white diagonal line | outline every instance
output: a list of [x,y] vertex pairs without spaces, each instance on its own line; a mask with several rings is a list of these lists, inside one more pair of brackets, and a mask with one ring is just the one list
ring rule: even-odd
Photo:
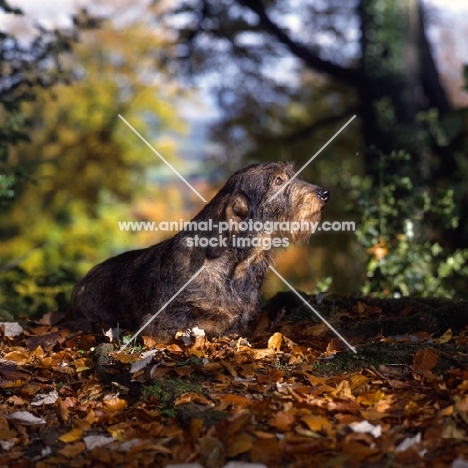
[[303,303],[308,307],[319,317],[321,321],[331,329],[354,353],[357,353],[356,349],[326,320],[323,316],[304,299],[287,281],[287,280],[280,275],[274,267],[270,266],[270,269],[290,288],[292,292],[296,294]]
[[188,187],[206,203],[207,202],[203,196],[179,173],[154,147],[124,118],[118,113],[118,117],[128,125],[133,131],[164,163],[185,183]]
[[267,203],[271,201],[283,191],[287,186],[290,183],[307,167],[310,162],[322,152],[340,133],[356,118],[355,114],[340,130],[338,130],[332,138],[328,140],[328,142],[322,146],[318,152],[317,152],[297,171],[285,185],[267,200]]
[[119,353],[125,349],[152,321],[163,311],[165,307],[171,303],[194,279],[207,267],[203,266],[179,289],[179,291],[170,298],[151,318],[139,329],[125,345],[120,348]]

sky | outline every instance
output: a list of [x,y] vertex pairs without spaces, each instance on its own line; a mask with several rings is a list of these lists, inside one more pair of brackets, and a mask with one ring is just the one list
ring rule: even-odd
[[[94,4],[99,3],[91,0],[41,0],[41,3],[36,0],[9,0],[10,5],[20,7],[27,14],[49,26],[65,25],[70,24],[70,13],[81,6],[90,6]],[[468,0],[423,0],[423,4],[434,5],[440,7],[450,13],[458,15],[462,14],[466,14],[468,19]],[[5,20],[0,17],[0,28]]]
[[[93,13],[102,14],[106,12],[104,5],[110,5],[112,11],[120,2],[109,0],[40,0],[9,0],[10,5],[22,8],[28,19],[21,17],[0,13],[0,30],[14,28],[20,38],[28,39],[35,22],[39,22],[45,27],[65,27],[71,25],[71,13],[82,7],[86,7]],[[424,5],[437,7],[437,11],[443,20],[439,23],[446,28],[439,28],[436,23],[429,29],[429,34],[438,54],[441,49],[438,45],[442,45],[446,42],[447,34],[447,25],[453,25],[452,29],[448,31],[450,35],[450,42],[454,48],[452,56],[458,62],[468,63],[468,50],[465,37],[468,23],[468,0],[422,0]],[[133,4],[146,4],[151,0],[133,0]]]

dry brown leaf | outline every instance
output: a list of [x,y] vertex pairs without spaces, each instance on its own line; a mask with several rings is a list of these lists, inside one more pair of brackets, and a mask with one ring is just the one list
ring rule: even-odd
[[271,384],[275,383],[282,382],[285,374],[286,373],[282,370],[272,370],[263,375],[258,375],[257,378],[257,382],[261,384]]
[[144,335],[141,338],[143,342],[145,347],[151,349],[155,347],[157,343],[157,342],[153,337]]
[[231,394],[224,394],[218,399],[222,402],[228,405],[232,405],[237,408],[243,408],[247,407],[251,405],[253,401],[249,398],[245,397],[241,395]]
[[235,368],[230,362],[222,361],[221,362],[222,366],[228,371],[231,376],[235,378],[238,376],[237,372]]
[[21,365],[24,364],[28,363],[30,358],[30,353],[25,350],[16,350],[11,352],[4,355],[3,358],[5,361],[9,361],[14,362]]
[[80,441],[73,444],[66,445],[65,447],[61,449],[59,453],[67,458],[73,458],[84,451],[86,447],[85,443]]
[[321,323],[310,327],[308,327],[305,329],[303,334],[306,336],[320,336],[327,332],[328,328],[325,324]]
[[234,437],[234,439],[229,441],[227,445],[226,452],[227,457],[234,457],[238,455],[249,451],[253,447],[253,442],[252,437],[248,434],[242,431],[242,433]]
[[213,406],[211,401],[209,400],[205,397],[204,396],[197,393],[185,393],[176,398],[176,399],[173,404],[173,406],[177,406],[183,404],[194,403]]
[[296,419],[295,415],[288,411],[280,411],[270,420],[270,424],[279,430],[284,432],[288,430],[295,421]]
[[140,355],[139,353],[125,354],[117,352],[118,353],[111,353],[113,359],[124,364],[131,363],[140,360]]
[[258,349],[248,348],[247,347],[246,352],[252,356],[252,358],[258,360],[263,359],[266,357],[274,355],[275,352],[271,349],[265,348],[267,349]]
[[95,364],[91,359],[84,357],[83,358],[77,359],[73,362],[77,372],[82,372],[93,368]]
[[340,339],[338,338],[332,338],[328,344],[326,350],[329,353],[336,351],[339,351],[345,349],[346,347],[345,343]]
[[349,383],[352,390],[355,390],[367,384],[370,379],[367,377],[361,374],[353,374],[350,379]]
[[217,438],[211,437],[202,437],[199,441],[199,448],[198,452],[201,458],[203,466],[217,467],[223,466],[225,461],[225,453],[224,446],[221,441]]
[[304,415],[301,419],[307,426],[311,431],[317,432],[321,431],[322,432],[327,432],[331,431],[332,427],[330,421],[324,417],[312,415]]
[[185,366],[176,367],[174,370],[178,375],[184,377],[188,376],[193,373],[194,369],[193,367],[187,365]]
[[430,370],[434,368],[438,361],[438,354],[433,350],[429,348],[425,348],[415,353],[413,360],[413,366],[414,370]]
[[169,344],[166,349],[170,352],[176,354],[183,353],[183,349],[179,346],[176,344]]

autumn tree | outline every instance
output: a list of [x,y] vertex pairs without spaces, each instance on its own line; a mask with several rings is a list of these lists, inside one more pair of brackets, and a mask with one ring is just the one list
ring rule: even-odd
[[[119,250],[128,249],[128,233],[119,232],[117,220],[133,219],[129,202],[144,193],[146,187],[145,168],[161,164],[156,157],[120,118],[119,113],[169,159],[174,158],[175,146],[171,136],[183,128],[176,112],[178,100],[182,93],[174,81],[169,81],[163,67],[157,65],[152,57],[165,47],[168,40],[160,29],[148,29],[144,19],[134,19],[123,27],[116,24],[117,16],[110,20],[92,18],[83,11],[75,19],[75,24],[84,25],[80,41],[73,44],[67,56],[63,58],[61,73],[69,77],[69,83],[59,82],[48,88],[33,86],[34,100],[22,103],[21,113],[31,123],[25,136],[29,140],[8,149],[8,165],[20,168],[29,182],[15,188],[14,201],[1,214],[0,220],[3,226],[0,253],[7,275],[11,266],[19,264],[26,273],[21,292],[33,297],[49,292],[64,292],[61,283],[65,276],[72,282],[92,265]],[[44,279],[38,282],[34,277],[37,273]]]
[[[359,238],[366,252],[368,262],[381,263],[393,252],[400,252],[391,262],[395,270],[406,255],[404,249],[429,242],[448,249],[442,256],[468,245],[468,218],[465,211],[459,209],[466,194],[466,178],[462,170],[461,154],[467,149],[466,111],[454,110],[447,97],[427,33],[427,13],[419,2],[411,0],[396,2],[385,0],[306,2],[247,0],[220,2],[202,0],[177,4],[168,20],[177,19],[179,39],[185,46],[175,58],[181,73],[214,83],[222,118],[214,128],[214,134],[225,146],[228,160],[295,159],[304,162],[355,112],[359,118],[358,123],[339,138],[305,173],[308,177],[341,187],[334,195],[350,202],[363,221],[372,218],[372,223],[361,223],[363,231]],[[404,282],[412,275],[416,277],[415,284],[424,291],[424,276],[438,275],[436,264],[442,259],[421,247],[420,255],[408,262]],[[410,264],[431,264],[422,276],[415,273]],[[466,253],[461,251],[456,269],[461,272]],[[361,206],[364,200],[376,207]],[[392,281],[390,273],[386,271],[387,283]],[[374,257],[378,248],[383,257]],[[405,248],[399,248],[404,237]],[[367,178],[355,178],[360,173]],[[387,284],[380,289],[389,291]]]

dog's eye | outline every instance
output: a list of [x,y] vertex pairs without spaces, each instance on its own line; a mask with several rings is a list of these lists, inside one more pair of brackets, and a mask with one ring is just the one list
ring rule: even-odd
[[282,185],[284,182],[283,177],[282,179],[279,175],[278,178],[277,176],[274,182],[275,185],[278,186]]

